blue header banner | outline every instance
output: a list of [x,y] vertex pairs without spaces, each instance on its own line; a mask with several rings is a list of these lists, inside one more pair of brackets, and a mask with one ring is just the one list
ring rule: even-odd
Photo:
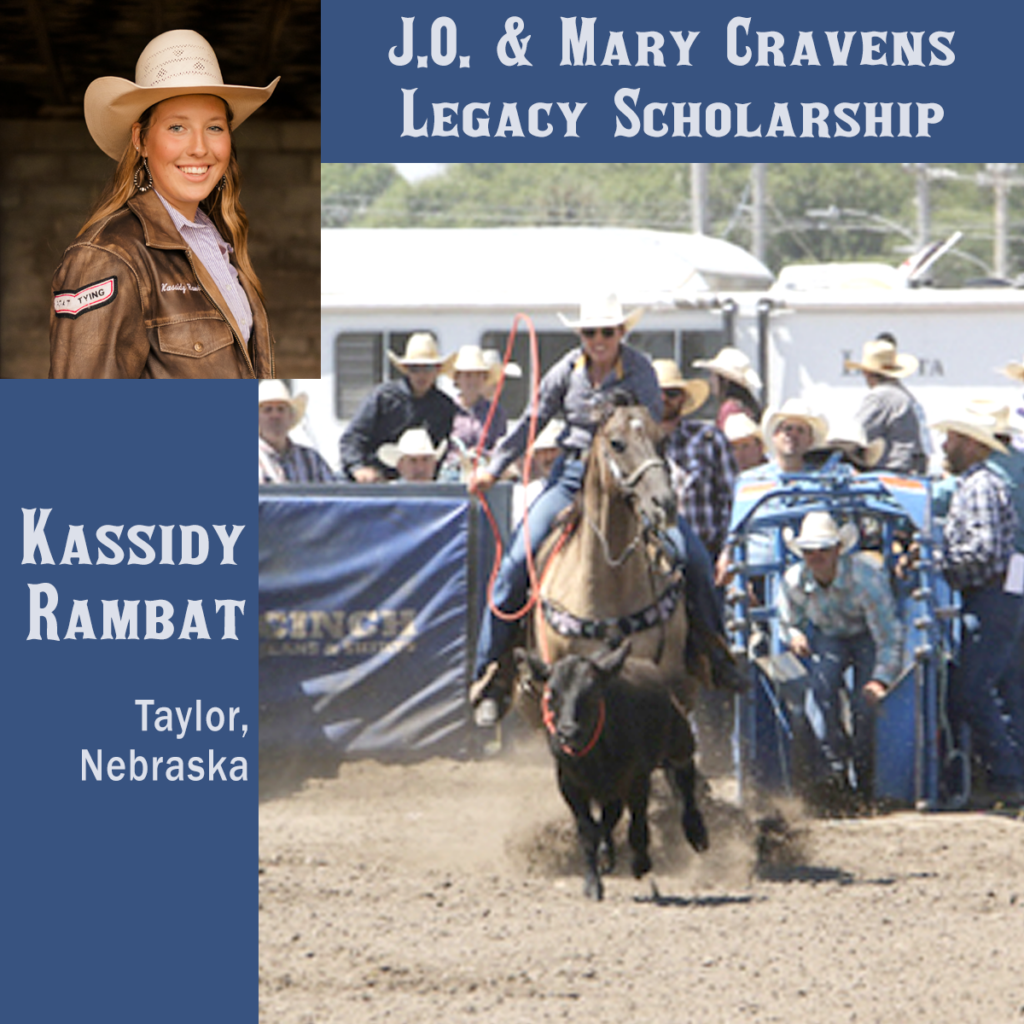
[[532,0],[506,5],[465,1],[361,4],[325,0],[322,10],[323,162],[362,160],[397,162],[627,162],[942,161],[1007,159],[1021,138],[1008,113],[1019,90],[1020,7],[1005,0],[972,6],[942,0],[844,5],[801,2],[690,6],[664,2],[615,3],[599,0],[574,8]]
[[254,442],[256,383],[213,381],[2,381],[0,393],[7,458],[0,510],[2,629],[5,739],[0,756],[8,790],[2,862],[9,885],[4,908],[4,1017],[15,1021],[59,1021],[96,1017],[112,1024],[179,1024],[183,1021],[251,1022],[257,1018],[257,904],[255,896],[258,785],[256,476],[247,457]]

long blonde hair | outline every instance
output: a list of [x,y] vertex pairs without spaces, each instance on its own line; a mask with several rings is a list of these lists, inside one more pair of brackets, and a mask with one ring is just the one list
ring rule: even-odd
[[[240,187],[240,175],[233,141],[225,176],[226,181],[223,189],[215,188],[199,205],[214,223],[224,239],[233,246],[238,265],[254,285],[260,300],[264,301],[262,287],[249,258],[247,246],[249,226],[248,219],[239,199]],[[135,183],[136,176],[144,186],[149,180],[140,154],[130,139],[114,173],[78,234],[80,235],[93,224],[120,208],[134,195],[138,193]],[[140,139],[144,140],[152,122],[157,103],[141,114],[138,121],[141,127]],[[230,106],[224,101],[229,125],[233,118]]]

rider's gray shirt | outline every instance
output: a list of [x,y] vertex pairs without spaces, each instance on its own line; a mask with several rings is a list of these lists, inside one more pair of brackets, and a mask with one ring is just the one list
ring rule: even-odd
[[[633,395],[637,403],[648,407],[656,422],[660,422],[662,404],[660,387],[650,359],[643,353],[623,342],[617,363],[596,389],[591,383],[587,371],[587,361],[582,347],[576,347],[551,367],[541,380],[537,405],[537,435],[551,418],[560,417],[565,420],[567,426],[557,440],[563,449],[589,450],[597,425],[595,406],[602,395],[617,389],[624,389]],[[530,416],[529,407],[500,441],[487,468],[495,477],[499,477],[526,449]]]

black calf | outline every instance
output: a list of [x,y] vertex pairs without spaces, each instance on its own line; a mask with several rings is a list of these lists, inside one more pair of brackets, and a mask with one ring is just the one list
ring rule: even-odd
[[[550,747],[556,760],[559,789],[574,815],[585,860],[585,896],[599,900],[604,896],[600,873],[614,866],[612,833],[625,805],[630,808],[629,842],[632,852],[632,872],[637,879],[651,869],[647,812],[651,772],[662,765],[683,799],[682,827],[691,847],[700,852],[708,847],[708,836],[695,796],[694,739],[686,718],[673,706],[668,690],[649,663],[627,658],[629,643],[593,658],[569,655],[549,667],[521,648],[515,651],[519,667],[545,685],[542,706]],[[593,820],[591,802],[601,807],[600,822]]]

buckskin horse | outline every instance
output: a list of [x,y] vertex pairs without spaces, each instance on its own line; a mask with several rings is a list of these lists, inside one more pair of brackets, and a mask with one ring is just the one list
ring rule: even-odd
[[[688,626],[683,573],[674,563],[666,532],[676,524],[676,501],[666,463],[659,452],[660,429],[643,406],[608,405],[587,457],[583,487],[563,526],[557,524],[539,551],[538,564],[543,566],[539,596],[530,625],[530,643],[549,664],[568,654],[592,655],[629,637],[634,658],[651,660],[670,683],[672,699],[683,712],[693,709],[697,682],[686,666]],[[538,689],[531,677],[519,672],[516,699],[521,711],[535,726],[541,723]]]

